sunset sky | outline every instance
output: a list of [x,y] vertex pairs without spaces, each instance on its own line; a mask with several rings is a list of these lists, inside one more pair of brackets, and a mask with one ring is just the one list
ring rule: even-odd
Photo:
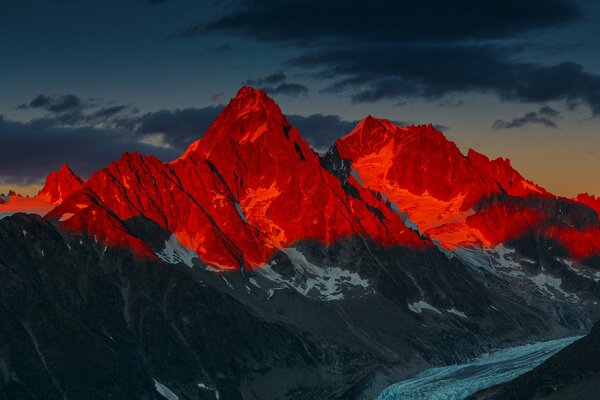
[[266,89],[316,150],[324,150],[368,114],[405,124],[433,123],[465,152],[470,147],[491,157],[507,157],[523,175],[559,195],[571,197],[583,191],[600,195],[600,5],[594,1],[542,0],[439,1],[345,0],[219,0],[25,0],[0,2],[0,165],[0,194],[12,188],[27,195],[36,192],[47,174],[65,162],[85,178],[125,152],[137,150],[168,161],[180,155],[191,141],[198,139],[227,102],[243,84]]

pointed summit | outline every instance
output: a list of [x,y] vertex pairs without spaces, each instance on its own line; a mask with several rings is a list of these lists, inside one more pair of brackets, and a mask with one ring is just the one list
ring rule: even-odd
[[264,91],[247,86],[243,86],[228,104],[206,132],[203,138],[192,143],[179,159],[185,159],[195,152],[199,152],[207,156],[219,145],[226,142],[242,144],[253,143],[266,134],[260,141],[275,142],[282,139],[287,135],[290,125],[277,104]]
[[56,205],[61,203],[64,199],[77,190],[82,186],[83,180],[73,172],[69,166],[65,163],[58,171],[53,171],[47,178],[45,184],[36,197],[40,199]]

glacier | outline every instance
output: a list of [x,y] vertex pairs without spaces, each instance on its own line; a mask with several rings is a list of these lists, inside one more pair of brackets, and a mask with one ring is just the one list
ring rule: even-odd
[[424,371],[416,376],[387,387],[376,399],[381,400],[461,400],[478,391],[513,379],[534,368],[569,344],[582,337],[574,336],[555,340],[524,345],[500,350],[463,364],[432,368]]

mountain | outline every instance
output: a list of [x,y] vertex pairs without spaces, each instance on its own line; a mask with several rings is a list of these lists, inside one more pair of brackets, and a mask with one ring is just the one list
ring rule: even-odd
[[597,322],[587,336],[568,346],[536,368],[510,382],[496,386],[473,395],[470,399],[489,400],[497,399],[508,400],[527,400],[531,399],[564,400],[592,400],[597,399],[600,388],[600,322]]
[[580,194],[574,199],[577,201],[593,209],[600,215],[600,197],[597,197],[593,195],[591,195],[587,193],[582,193],[584,194]]
[[67,197],[79,189],[83,184],[83,180],[73,172],[66,163],[60,169],[49,174],[43,187],[36,196],[30,197],[25,197],[11,191],[5,200],[0,198],[0,217],[20,212],[26,212],[44,215],[51,211],[54,207],[62,202]]
[[337,140],[332,152],[352,165],[351,174],[366,187],[382,194],[397,206],[421,231],[449,250],[465,247],[478,247],[491,248],[532,234],[557,242],[571,258],[585,262],[600,252],[598,218],[586,207],[579,207],[570,200],[558,198],[523,177],[504,159],[491,160],[471,149],[465,157],[456,146],[431,126],[399,127],[388,121],[367,117],[348,135]]
[[54,205],[60,204],[62,201],[74,192],[81,188],[83,180],[73,172],[67,164],[63,164],[63,166],[57,171],[52,172],[47,178],[44,186],[36,196],[39,200],[44,200]]
[[[370,193],[359,187],[347,194],[338,179],[321,166],[319,157],[290,125],[276,104],[262,92],[249,88],[243,88],[201,139],[193,143],[179,159],[167,164],[160,162],[157,158],[126,153],[121,159],[95,174],[75,193],[49,214],[49,218],[56,218],[66,230],[87,232],[102,238],[108,245],[114,245],[114,235],[104,224],[99,225],[92,209],[103,215],[103,219],[113,219],[114,229],[123,230],[121,222],[135,216],[144,216],[173,234],[175,241],[198,254],[203,262],[218,270],[255,268],[267,262],[277,249],[288,246],[300,240],[312,239],[327,245],[345,236],[360,235],[370,237],[385,245],[405,245],[416,249],[431,245],[405,226],[399,217]],[[139,250],[145,255],[152,252]]]
[[244,86],[204,134],[177,159],[166,164],[155,157],[128,152],[84,181],[66,166],[51,174],[37,197],[14,196],[0,207],[0,267],[1,371],[0,398],[116,398],[216,398],[273,399],[372,399],[382,388],[424,367],[466,360],[499,347],[586,332],[600,315],[599,215],[584,201],[558,198],[520,175],[506,159],[491,160],[471,150],[465,155],[432,126],[399,127],[385,120],[367,117],[321,157],[311,149],[273,101],[262,91]]

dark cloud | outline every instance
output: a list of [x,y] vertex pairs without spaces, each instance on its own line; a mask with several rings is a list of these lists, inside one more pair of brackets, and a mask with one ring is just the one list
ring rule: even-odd
[[165,3],[169,1],[170,0],[145,0],[145,3],[149,5],[157,5]]
[[9,184],[23,184],[40,183],[50,171],[57,169],[64,162],[69,163],[77,173],[87,176],[99,168],[107,166],[109,162],[118,159],[124,152],[137,150],[146,154],[155,154],[164,159],[171,159],[177,156],[175,150],[157,147],[140,142],[138,138],[119,130],[96,128],[91,126],[75,127],[60,127],[49,125],[46,120],[37,120],[27,123],[16,122],[0,118],[0,181]]
[[93,113],[91,116],[94,119],[109,118],[113,117],[118,114],[119,114],[128,108],[129,108],[129,106],[123,105],[116,105],[118,106],[105,107]]
[[286,81],[286,76],[283,72],[279,72],[267,76],[263,78],[255,79],[250,79],[245,82],[247,85],[256,86],[267,85],[265,84],[271,85],[284,82]]
[[551,128],[556,128],[557,125],[554,119],[558,117],[559,112],[548,106],[542,106],[538,112],[529,112],[520,117],[516,117],[509,121],[501,120],[502,119],[497,120],[493,123],[492,128],[497,130],[519,128],[528,125],[542,125]]
[[[50,114],[24,123],[5,119],[0,116],[0,182],[12,184],[40,183],[50,171],[59,167],[64,162],[70,163],[74,170],[85,177],[94,171],[121,157],[125,151],[139,151],[144,154],[154,154],[164,161],[169,161],[179,156],[192,141],[201,137],[222,109],[222,105],[197,109],[165,110],[141,114],[134,108],[124,105],[101,105],[96,104],[73,109],[64,108],[63,112]],[[34,103],[35,107],[48,109],[48,105],[55,104],[50,96],[37,96]]]
[[137,118],[132,121],[135,134],[138,138],[142,138],[158,134],[163,135],[165,143],[182,152],[193,141],[203,136],[204,133],[221,112],[223,108],[222,106],[209,106],[204,108],[192,108],[173,110],[162,110],[155,112],[147,113]]
[[101,102],[95,99],[89,99],[83,100],[79,97],[74,95],[54,96],[49,96],[41,94],[27,104],[23,104],[17,107],[17,109],[42,109],[50,112],[45,117],[38,119],[38,124],[42,121],[48,126],[66,126],[93,125],[106,122],[127,110],[135,112],[129,105],[113,105]]
[[332,92],[351,91],[353,102],[373,102],[378,100],[417,97],[435,100],[458,93],[474,92],[495,94],[503,101],[529,102],[538,103],[556,100],[565,100],[570,103],[586,103],[595,115],[600,114],[600,76],[586,72],[581,65],[569,62],[546,66],[534,63],[514,61],[516,49],[512,47],[489,45],[429,45],[425,46],[395,46],[388,48],[373,46],[332,51],[315,50],[291,60],[291,65],[319,70],[327,76],[341,76],[325,90]]
[[334,142],[338,138],[352,131],[359,121],[350,121],[342,120],[338,115],[331,115],[315,114],[307,117],[298,115],[289,115],[288,119],[291,124],[299,129],[301,134],[316,150],[321,151],[328,149]]
[[303,43],[323,40],[323,39],[359,42],[395,43],[452,41],[506,38],[544,28],[559,26],[575,20],[581,16],[581,12],[574,1],[564,0],[477,0],[423,0],[419,1],[405,0],[332,0],[328,1],[316,0],[238,0],[232,2],[234,6],[227,8],[227,13],[206,24],[191,25],[172,36],[186,37],[214,32],[237,35],[266,41]]
[[53,113],[60,113],[77,109],[83,107],[84,103],[80,98],[74,95],[67,95],[56,97],[40,94],[29,102],[28,104],[22,104],[16,108],[21,109],[36,109],[41,108]]
[[[537,59],[526,60],[540,45],[523,41],[532,39],[531,33],[543,29],[560,27],[581,19],[582,11],[575,0],[458,0],[454,1],[436,0],[413,1],[383,0],[364,1],[358,0],[294,0],[283,2],[276,0],[233,0],[223,13],[208,23],[192,26],[176,34],[181,37],[211,34],[224,34],[270,42],[283,46],[294,46],[300,54],[289,61],[289,66],[305,69],[326,82],[326,91],[347,93],[354,102],[373,102],[383,100],[401,102],[408,98],[422,98],[448,105],[443,99],[466,93],[485,93],[497,96],[503,101],[537,103],[564,100],[570,108],[586,103],[594,115],[600,114],[600,76],[585,70],[581,65],[571,62],[541,64]],[[267,85],[272,93],[278,93],[274,85]]]
[[559,114],[559,112],[551,107],[547,106],[542,106],[539,111],[539,114],[547,116],[553,118],[557,117]]
[[303,85],[295,83],[286,83],[287,78],[285,74],[281,72],[279,72],[257,79],[250,79],[244,82],[244,84],[258,87],[271,95],[286,95],[292,97],[307,96],[309,91],[307,87]]
[[292,97],[307,96],[309,91],[307,87],[303,85],[290,83],[288,84],[284,84],[276,86],[264,86],[260,88],[271,95],[286,95]]

